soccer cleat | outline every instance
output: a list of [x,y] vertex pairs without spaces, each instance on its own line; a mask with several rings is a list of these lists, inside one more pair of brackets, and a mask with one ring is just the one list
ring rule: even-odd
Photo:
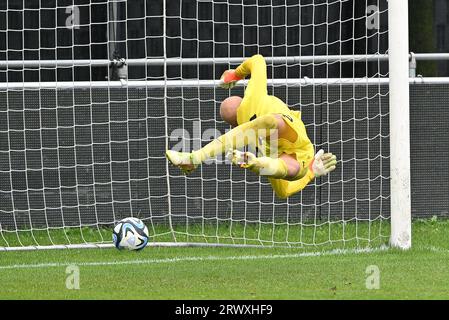
[[315,177],[320,177],[328,174],[336,169],[337,161],[337,160],[336,156],[331,153],[325,153],[324,150],[319,150],[312,161],[309,166],[309,170],[314,173]]
[[193,163],[192,158],[192,153],[179,152],[170,150],[166,150],[166,156],[168,160],[169,160],[171,164],[179,168],[185,175],[189,174],[195,170],[198,166],[198,165]]

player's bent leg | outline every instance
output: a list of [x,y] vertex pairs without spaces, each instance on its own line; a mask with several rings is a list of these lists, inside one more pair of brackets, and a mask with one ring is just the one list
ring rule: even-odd
[[273,190],[278,198],[283,199],[285,199],[293,195],[289,193],[288,186],[290,182],[286,180],[273,178],[268,178]]
[[226,156],[231,162],[233,164],[242,168],[251,170],[258,175],[263,176],[273,177],[280,178],[284,178],[288,173],[288,168],[285,163],[285,162],[280,159],[271,158],[267,157],[257,157],[250,152],[244,152],[237,150],[229,150]]
[[278,133],[278,138],[281,138],[291,142],[292,143],[296,142],[298,138],[298,133],[288,124],[284,118],[284,117],[279,114],[276,114]]
[[265,129],[266,136],[272,134],[272,130],[276,130],[278,122],[276,116],[272,114],[267,114],[246,123],[240,125],[227,132],[227,133],[214,140],[199,150],[192,152],[192,159],[194,163],[201,163],[209,159],[214,158],[230,149],[234,150],[243,148],[244,146],[257,143],[260,131]]
[[[316,174],[309,168],[313,162],[309,165],[302,168],[296,158],[296,155],[283,153],[280,157],[276,159],[265,157],[257,157],[249,152],[244,152],[233,150],[228,153],[228,157],[232,163],[241,167],[249,169],[259,175],[263,176],[267,176],[277,197],[284,199],[293,195],[304,189],[309,183],[315,179]],[[330,169],[327,173],[335,169],[336,157],[329,153],[325,158],[323,152],[320,151],[316,156],[315,160],[324,159],[325,166]]]
[[289,181],[281,179],[269,178],[269,181],[274,191],[276,196],[281,199],[286,199],[292,196],[298,192],[299,190],[296,191],[292,186],[293,181]]
[[301,167],[294,154],[288,154],[284,153],[279,156],[279,159],[285,163],[287,167],[287,173],[285,177],[283,178],[286,180],[295,180],[301,170]]
[[[201,149],[193,152],[190,154],[171,151],[167,151],[167,157],[171,163],[179,167],[186,175],[194,170],[198,165],[207,160],[213,158],[231,148],[233,150],[242,148],[247,145],[256,143],[259,136],[260,130],[265,130],[265,138],[273,134],[273,130],[276,131],[276,138],[293,139],[291,136],[291,128],[286,124],[284,119],[279,114],[266,114],[251,121],[243,124],[231,130],[225,134],[214,140]],[[288,159],[287,155],[285,159],[260,158],[260,163],[259,167],[268,169],[265,175],[269,176],[282,177],[286,179],[292,179],[298,175],[298,169],[299,165],[296,160]]]
[[275,193],[278,198],[285,199],[290,197],[304,189],[307,185],[315,179],[315,174],[310,170],[308,170],[308,166],[304,165],[303,168],[300,167],[298,161],[296,161],[296,157],[286,154],[282,154],[281,156],[284,160],[284,161],[293,163],[293,159],[298,166],[297,170],[291,172],[289,180],[283,179],[277,179],[269,178],[269,180]]
[[300,169],[300,165],[296,160],[295,156],[287,154],[282,154],[279,158],[261,157],[257,157],[253,154],[249,152],[243,152],[236,150],[230,150],[227,155],[228,158],[233,164],[250,170],[261,176],[266,176],[271,178],[284,179],[288,180],[298,175]]
[[277,197],[281,199],[285,199],[294,195],[304,189],[310,182],[314,180],[314,177],[310,175],[307,175],[302,178],[298,180],[290,181],[285,180],[281,179],[269,178],[269,181]]
[[271,114],[267,114],[249,122],[243,124],[231,130],[208,144],[204,147],[191,153],[185,153],[168,150],[166,151],[166,155],[169,161],[174,165],[178,167],[186,174],[192,172],[198,165],[207,160],[214,158],[229,149],[238,149],[250,144],[256,144],[260,130],[265,130],[265,135],[271,135],[273,130],[277,129],[278,121],[277,115]]

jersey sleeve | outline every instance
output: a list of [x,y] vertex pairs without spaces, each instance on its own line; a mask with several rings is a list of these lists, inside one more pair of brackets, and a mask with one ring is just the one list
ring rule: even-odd
[[251,75],[251,78],[247,87],[245,91],[245,97],[263,96],[268,94],[267,91],[267,71],[265,59],[262,55],[258,54],[246,60],[236,69],[236,75],[240,78],[244,78],[249,75]]

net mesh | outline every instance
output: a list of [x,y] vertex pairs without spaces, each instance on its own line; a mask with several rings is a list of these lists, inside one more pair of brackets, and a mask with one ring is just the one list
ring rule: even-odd
[[[228,1],[156,0],[114,1],[62,0],[20,1],[8,0],[0,5],[0,247],[111,242],[110,227],[120,219],[133,215],[144,220],[154,241],[165,241],[307,246],[361,245],[385,240],[389,233],[389,156],[388,85],[383,81],[389,71],[381,57],[388,49],[387,1],[311,1]],[[188,177],[167,165],[164,152],[180,142],[188,152],[203,145],[230,128],[219,117],[219,103],[231,94],[243,96],[244,90],[241,86],[229,91],[214,86],[222,72],[256,53],[264,55],[268,61],[269,93],[279,97],[295,110],[300,110],[309,136],[318,151],[320,147],[336,154],[339,160],[337,170],[327,177],[316,180],[300,193],[284,201],[276,198],[267,180],[219,161],[205,165]]]

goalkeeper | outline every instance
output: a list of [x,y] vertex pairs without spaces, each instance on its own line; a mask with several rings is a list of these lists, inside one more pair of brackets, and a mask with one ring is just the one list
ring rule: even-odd
[[[325,153],[321,149],[315,156],[313,145],[308,137],[299,111],[290,110],[282,100],[267,94],[267,75],[265,59],[260,55],[255,55],[245,61],[235,70],[226,70],[221,77],[221,87],[230,88],[250,74],[251,78],[245,91],[244,98],[232,96],[221,102],[220,111],[221,118],[234,128],[211,142],[201,149],[188,153],[167,150],[166,155],[169,161],[187,174],[194,170],[202,163],[227,152],[227,156],[233,164],[252,171],[261,176],[266,176],[270,182],[277,196],[281,198],[287,198],[303,189],[317,177],[325,175],[336,169],[336,156],[331,153]],[[254,146],[259,148],[261,139],[265,144],[262,149],[269,150],[275,144],[277,153],[276,157],[264,155],[258,156],[250,152],[245,152],[238,150],[248,146]]]

